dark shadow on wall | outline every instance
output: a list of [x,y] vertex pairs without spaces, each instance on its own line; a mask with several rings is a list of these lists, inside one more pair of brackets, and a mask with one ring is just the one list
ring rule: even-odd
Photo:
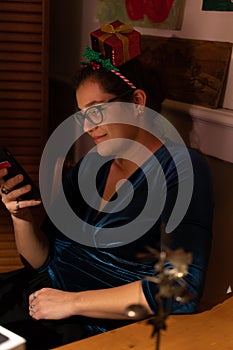
[[49,87],[49,134],[51,134],[58,126],[61,123],[75,112],[76,105],[75,96],[75,91],[74,87],[70,84],[63,81],[55,80],[50,78]]
[[49,73],[50,78],[58,80],[68,81],[73,80],[76,72],[79,68],[81,40],[82,16],[82,1],[72,0],[67,1],[61,0],[50,0],[50,39],[49,56],[50,60]]
[[[81,38],[82,14],[82,1],[72,0],[67,1],[61,0],[50,0],[50,32],[49,61],[49,113],[48,126],[49,136],[63,121],[74,113],[76,109],[75,92],[74,84],[76,73],[79,70]],[[72,154],[73,150],[69,153]]]
[[[212,174],[215,203],[213,225],[213,236],[211,253],[206,278],[204,291],[198,311],[203,311],[210,308],[228,298],[229,297],[233,296],[233,237],[232,233],[233,223],[232,206],[233,208],[233,164],[210,156],[204,155],[209,165]],[[172,110],[172,101],[168,105],[163,107],[162,114],[171,122],[182,137],[187,146],[189,146],[189,134],[192,128],[192,118],[186,113],[179,111]]]
[[202,300],[202,308],[208,308],[232,296],[233,284],[233,237],[232,233],[233,223],[232,207],[233,203],[233,164],[211,157],[207,157],[207,160],[210,166],[212,172],[214,188],[215,202],[213,230],[213,237],[212,250],[209,263],[204,294]]

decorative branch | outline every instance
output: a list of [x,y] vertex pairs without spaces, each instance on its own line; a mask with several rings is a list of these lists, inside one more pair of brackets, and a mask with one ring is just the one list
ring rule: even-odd
[[119,71],[119,69],[117,68],[111,63],[110,58],[104,59],[101,58],[102,54],[98,52],[93,51],[90,47],[86,46],[86,50],[84,54],[82,56],[88,59],[89,60],[85,62],[81,62],[82,65],[86,65],[94,67],[92,68],[94,69],[98,69],[102,68],[108,71],[114,70],[115,71]]
[[[152,316],[147,322],[154,327],[151,336],[152,337],[157,337],[156,346],[156,350],[159,350],[160,342],[160,331],[167,328],[166,322],[167,318],[171,312],[172,302],[173,300],[184,304],[190,302],[193,298],[192,293],[187,289],[188,285],[184,278],[188,271],[188,267],[192,260],[192,253],[187,253],[182,249],[178,249],[173,251],[168,249],[160,252],[152,248],[148,247],[149,256],[157,258],[154,268],[156,273],[155,276],[147,276],[146,279],[154,283],[158,286],[158,291],[155,296],[155,300],[157,303],[158,307],[156,315]],[[132,305],[127,308],[126,312],[129,317],[136,319],[141,319],[146,317],[146,310],[140,305]]]

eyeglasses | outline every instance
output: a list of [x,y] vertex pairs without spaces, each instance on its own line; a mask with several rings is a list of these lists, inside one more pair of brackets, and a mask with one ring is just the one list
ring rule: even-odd
[[119,100],[124,97],[136,90],[134,89],[130,89],[120,95],[113,98],[103,103],[97,105],[91,106],[83,110],[80,110],[79,113],[83,120],[82,119],[83,124],[86,118],[89,122],[90,122],[95,125],[98,125],[102,123],[103,121],[103,112],[109,105],[109,103]]

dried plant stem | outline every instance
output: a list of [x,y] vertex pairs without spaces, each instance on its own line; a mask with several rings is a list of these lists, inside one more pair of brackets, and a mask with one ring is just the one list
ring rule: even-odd
[[156,339],[155,350],[159,350],[160,344],[161,333],[159,329],[156,336]]

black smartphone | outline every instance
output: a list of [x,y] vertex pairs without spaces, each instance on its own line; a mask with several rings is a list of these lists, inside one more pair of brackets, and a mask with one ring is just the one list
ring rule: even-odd
[[18,185],[13,189],[19,188],[25,185],[30,184],[32,188],[31,187],[31,191],[21,196],[21,199],[40,199],[41,197],[39,189],[33,181],[29,175],[18,162],[11,153],[6,147],[0,147],[0,169],[5,168],[7,168],[8,172],[8,173],[4,178],[5,181],[19,174],[21,174],[24,176],[24,180]]

